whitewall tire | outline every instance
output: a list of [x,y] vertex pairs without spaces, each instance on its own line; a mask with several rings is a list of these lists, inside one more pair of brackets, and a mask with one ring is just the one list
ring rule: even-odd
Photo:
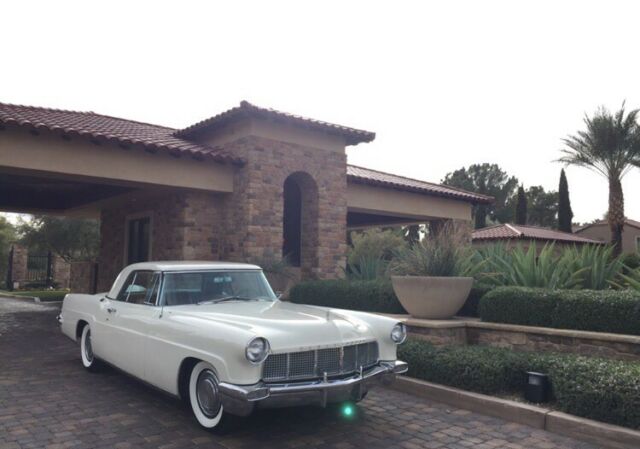
[[82,361],[83,367],[89,371],[94,372],[98,370],[100,366],[100,362],[95,358],[91,341],[91,331],[90,327],[87,323],[82,330],[80,342],[81,359]]
[[218,386],[219,381],[213,367],[208,363],[201,361],[194,366],[189,379],[189,400],[194,416],[202,427],[209,429],[213,429],[219,425],[223,417],[223,407],[221,401],[221,397]]

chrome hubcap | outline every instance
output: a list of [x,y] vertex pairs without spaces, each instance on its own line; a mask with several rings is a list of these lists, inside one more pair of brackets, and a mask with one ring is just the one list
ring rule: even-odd
[[220,410],[221,404],[217,379],[211,370],[204,370],[199,374],[196,389],[197,400],[200,410],[209,418],[213,418],[217,416]]
[[91,341],[91,337],[90,330],[86,333],[85,340],[84,350],[85,356],[88,362],[92,362],[93,359],[93,355]]

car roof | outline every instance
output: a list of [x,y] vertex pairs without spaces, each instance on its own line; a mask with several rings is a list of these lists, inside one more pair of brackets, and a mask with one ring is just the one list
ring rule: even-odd
[[127,267],[128,271],[140,270],[163,271],[189,271],[215,269],[238,269],[261,270],[259,266],[251,264],[219,261],[151,261],[147,262],[143,262],[130,265]]
[[259,266],[250,264],[218,261],[148,261],[129,265],[122,270],[115,280],[108,295],[111,298],[115,298],[129,275],[132,271],[155,271],[170,272],[174,271],[179,272],[214,270],[262,270]]

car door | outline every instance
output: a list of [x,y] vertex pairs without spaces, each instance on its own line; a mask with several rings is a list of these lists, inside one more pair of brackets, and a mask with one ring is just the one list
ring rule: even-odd
[[160,273],[140,270],[132,272],[127,279],[118,295],[115,299],[106,298],[101,302],[102,315],[104,320],[102,336],[103,342],[100,348],[102,358],[134,376],[144,379],[144,354],[149,322],[159,316],[161,310],[156,305],[160,280]]

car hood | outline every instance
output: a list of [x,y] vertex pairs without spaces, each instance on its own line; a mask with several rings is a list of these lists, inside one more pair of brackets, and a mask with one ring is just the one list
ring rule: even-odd
[[283,352],[294,349],[297,351],[326,346],[334,346],[365,341],[376,338],[369,324],[361,318],[352,315],[345,310],[303,305],[280,301],[236,301],[217,304],[178,306],[164,309],[175,319],[187,319],[193,324],[205,330],[214,324],[218,326],[223,325],[243,329],[254,335],[267,338],[274,353]]

